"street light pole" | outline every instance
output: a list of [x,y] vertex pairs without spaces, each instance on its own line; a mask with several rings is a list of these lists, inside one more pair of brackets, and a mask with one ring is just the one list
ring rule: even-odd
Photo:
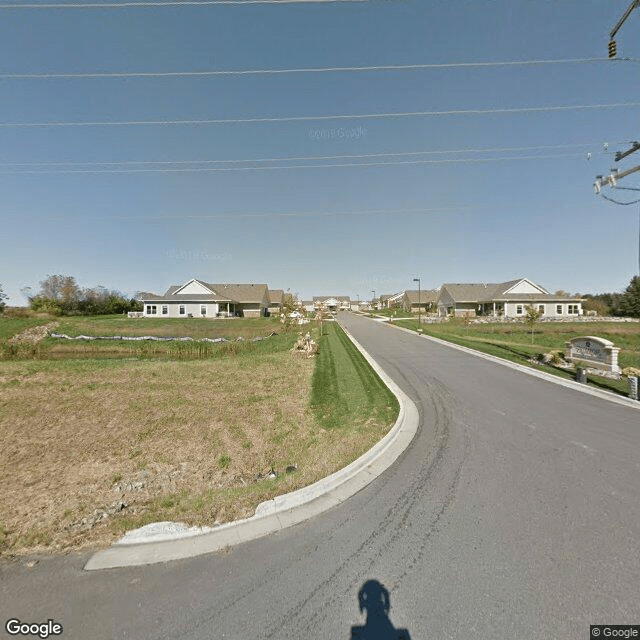
[[375,301],[375,290],[371,290],[372,294],[373,292],[372,306],[373,308]]
[[418,282],[419,289],[418,308],[419,314],[419,318],[418,329],[422,328],[421,327],[421,282],[420,278],[414,278],[413,280],[414,282]]

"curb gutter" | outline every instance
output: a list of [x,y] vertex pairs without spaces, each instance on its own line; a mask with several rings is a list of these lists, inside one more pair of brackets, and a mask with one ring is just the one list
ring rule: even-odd
[[594,396],[625,406],[636,409],[640,409],[640,402],[611,392],[593,388],[581,383],[563,378],[516,363],[460,345],[427,335],[418,333],[410,329],[391,324],[386,324],[396,329],[435,342],[441,345],[456,349],[467,353],[522,372],[535,377]]
[[409,445],[417,431],[419,422],[418,410],[413,402],[382,369],[347,330],[343,329],[349,338],[399,401],[400,411],[396,422],[387,435],[368,451],[346,467],[313,484],[298,490],[259,504],[253,517],[221,525],[205,533],[178,537],[169,540],[129,543],[119,541],[107,549],[99,551],[89,559],[84,569],[91,570],[143,565],[191,557],[217,551],[270,534],[313,517],[345,501],[382,474],[400,455]]

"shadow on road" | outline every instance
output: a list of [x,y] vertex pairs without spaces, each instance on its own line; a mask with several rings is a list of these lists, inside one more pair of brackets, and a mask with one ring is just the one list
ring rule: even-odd
[[410,640],[410,635],[407,629],[395,629],[388,616],[390,608],[390,599],[388,590],[378,581],[373,579],[365,582],[359,592],[358,597],[360,611],[366,610],[366,623],[362,626],[351,626],[351,640]]

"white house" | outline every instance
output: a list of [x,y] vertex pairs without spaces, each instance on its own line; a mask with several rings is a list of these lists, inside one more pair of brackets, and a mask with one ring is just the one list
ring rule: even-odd
[[313,299],[314,308],[317,310],[321,309],[330,311],[345,310],[349,310],[351,307],[351,301],[349,296],[314,296]]
[[140,298],[143,303],[143,317],[183,318],[188,317],[204,317],[211,318],[236,316],[257,317],[266,315],[270,302],[269,292],[266,284],[213,284],[193,279],[182,285],[170,287],[163,295],[143,293]]
[[583,300],[566,295],[553,295],[542,287],[525,278],[520,279],[501,283],[446,283],[441,286],[437,303],[439,315],[468,316],[488,316],[510,318],[525,317],[527,306],[532,306],[541,312],[544,317],[575,317],[583,314],[582,304]]

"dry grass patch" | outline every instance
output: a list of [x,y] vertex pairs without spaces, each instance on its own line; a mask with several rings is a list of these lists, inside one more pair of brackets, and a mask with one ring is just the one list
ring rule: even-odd
[[[210,525],[252,515],[259,502],[309,484],[342,467],[373,445],[389,429],[389,422],[358,418],[330,431],[321,427],[309,407],[315,359],[293,357],[288,350],[296,336],[277,336],[285,347],[279,351],[265,340],[263,349],[223,358],[182,361],[85,359],[81,360],[15,361],[0,363],[0,437],[4,445],[0,460],[0,481],[4,489],[0,513],[0,553],[21,553],[41,549],[64,549],[109,544],[128,529],[159,520],[177,520],[193,525]],[[265,478],[272,468],[279,473],[275,479]]]

